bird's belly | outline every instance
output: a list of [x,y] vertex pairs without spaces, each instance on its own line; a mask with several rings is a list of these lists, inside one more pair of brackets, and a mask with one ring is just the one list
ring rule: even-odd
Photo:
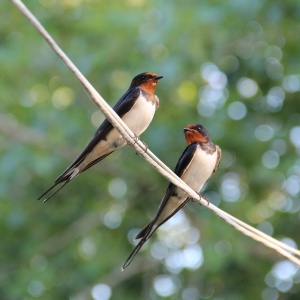
[[109,154],[118,148],[122,146],[126,145],[126,142],[115,128],[113,128],[108,134],[105,139],[102,140],[96,145],[95,146],[91,152],[87,154],[87,155],[80,165],[80,169],[82,170],[83,169],[91,163],[96,160],[100,158]]
[[206,153],[202,151],[197,150],[194,155],[193,159],[185,172],[182,177],[182,180],[186,182],[193,190],[199,192],[202,187],[205,183],[211,176],[215,167],[217,159],[217,152],[213,153],[212,155]]
[[123,120],[130,129],[138,136],[140,136],[147,128],[151,122],[154,116],[156,109],[155,103],[148,101],[144,98],[141,94],[139,98],[130,110],[123,118]]

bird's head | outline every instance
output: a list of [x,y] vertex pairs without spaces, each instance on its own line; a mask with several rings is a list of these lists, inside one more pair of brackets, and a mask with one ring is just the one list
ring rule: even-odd
[[184,129],[185,138],[188,145],[189,145],[195,142],[206,143],[210,141],[210,138],[208,133],[204,126],[199,124],[193,124],[186,126]]
[[140,87],[141,89],[150,94],[153,94],[155,90],[157,84],[160,79],[164,77],[162,76],[158,76],[157,74],[150,72],[146,72],[139,74],[133,78],[132,82],[131,83],[130,88]]

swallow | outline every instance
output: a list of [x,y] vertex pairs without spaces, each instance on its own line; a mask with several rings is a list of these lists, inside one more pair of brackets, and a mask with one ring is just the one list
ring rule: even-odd
[[[116,104],[113,109],[132,131],[137,138],[145,131],[151,122],[159,105],[159,98],[154,94],[158,81],[164,77],[150,72],[146,72],[138,75],[133,78],[129,88]],[[55,181],[53,185],[43,194],[37,199],[39,200],[58,185],[62,184],[58,189],[44,200],[44,203],[51,198],[67,185],[71,181],[80,174],[105,158],[117,149],[127,145],[126,141],[107,119],[105,119],[83,150],[79,155]]]
[[[185,139],[188,146],[186,148],[179,159],[175,168],[174,173],[178,176],[195,191],[199,193],[205,183],[217,169],[219,165],[221,157],[221,150],[219,146],[213,144],[206,129],[201,125],[195,123],[184,128]],[[123,266],[123,270],[127,267],[144,244],[153,234],[157,229],[181,209],[191,198],[181,189],[172,183],[169,183],[165,194],[161,202],[156,215],[153,220],[144,227],[135,238],[140,240],[133,250]]]

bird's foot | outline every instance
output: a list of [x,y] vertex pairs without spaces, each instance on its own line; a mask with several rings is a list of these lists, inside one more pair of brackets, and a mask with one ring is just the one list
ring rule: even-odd
[[201,197],[199,198],[207,201],[207,205],[208,207],[210,203],[208,199],[199,193],[197,194]]
[[[131,146],[135,145],[138,141],[141,141],[142,142],[145,147],[145,150],[143,151],[147,152],[148,148],[148,146],[145,142],[140,140],[140,137],[138,135],[134,134],[134,142],[132,144],[128,144]],[[137,150],[136,152],[135,150],[135,154],[138,154]]]
[[[145,153],[146,153],[148,149],[148,145],[143,141],[140,140],[144,146],[145,148],[144,149]],[[138,155],[138,153],[136,150],[135,153],[136,154]]]
[[145,154],[146,153],[148,149],[148,145],[143,141],[141,141],[145,147],[144,152],[145,150]]
[[138,135],[134,134],[134,139],[133,137],[134,141],[134,145],[135,144],[139,141],[140,137]]
[[129,142],[127,142],[128,147],[129,146],[132,146],[136,144],[138,142],[139,138],[139,136],[135,134],[134,135],[133,140],[135,141],[133,143]]

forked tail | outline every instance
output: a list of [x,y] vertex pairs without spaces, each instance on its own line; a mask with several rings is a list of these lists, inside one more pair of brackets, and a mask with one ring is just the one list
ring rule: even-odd
[[60,177],[58,178],[52,186],[37,199],[38,200],[39,200],[45,196],[49,192],[58,185],[62,183],[63,183],[57,190],[48,197],[42,201],[44,202],[44,203],[50,199],[66,186],[69,182],[75,178],[79,173],[80,172],[76,169],[73,169],[72,173],[67,175],[68,176]]
[[154,223],[153,220],[145,226],[141,232],[137,235],[136,239],[142,238],[132,251],[124,264],[122,268],[122,270],[129,266],[129,265],[136,255],[141,248],[144,244],[152,235],[156,230],[157,228],[153,230],[152,231]]

